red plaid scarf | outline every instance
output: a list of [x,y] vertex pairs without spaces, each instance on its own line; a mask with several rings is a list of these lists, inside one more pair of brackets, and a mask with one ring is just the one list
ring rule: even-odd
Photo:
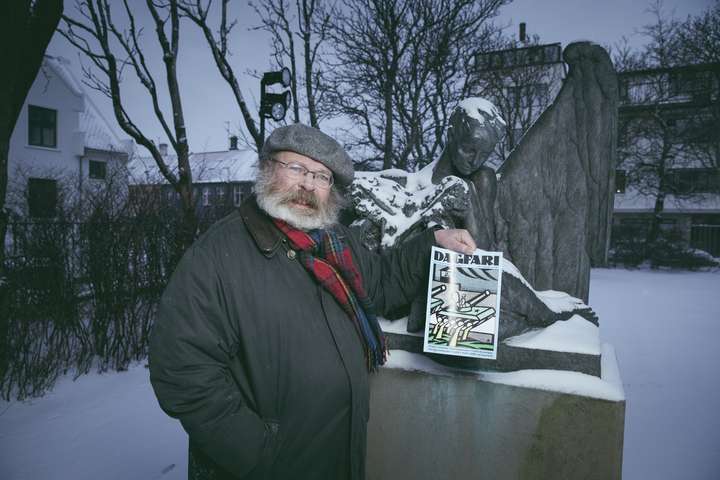
[[307,232],[293,228],[280,219],[273,219],[274,223],[287,237],[292,247],[298,251],[298,256],[306,270],[334,297],[353,322],[363,342],[369,370],[372,371],[386,362],[386,347],[385,340],[369,299],[364,290],[360,273],[355,264],[350,249],[332,229],[326,229]]

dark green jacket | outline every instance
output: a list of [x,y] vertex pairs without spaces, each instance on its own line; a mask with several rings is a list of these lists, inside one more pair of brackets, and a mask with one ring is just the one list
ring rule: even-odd
[[[163,411],[180,420],[190,439],[190,478],[361,479],[364,475],[366,428],[369,411],[368,375],[361,340],[353,324],[334,298],[311,277],[289,248],[286,239],[251,199],[230,215],[216,224],[186,252],[163,295],[150,343],[150,378]],[[427,232],[388,255],[379,256],[364,249],[346,227],[337,226],[351,248],[368,293],[380,315],[412,301],[426,277],[433,232]]]

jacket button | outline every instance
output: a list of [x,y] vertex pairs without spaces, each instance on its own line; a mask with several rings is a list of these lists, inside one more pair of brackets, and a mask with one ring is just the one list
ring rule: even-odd
[[293,250],[288,250],[287,252],[287,256],[290,260],[294,260],[296,257],[296,252]]

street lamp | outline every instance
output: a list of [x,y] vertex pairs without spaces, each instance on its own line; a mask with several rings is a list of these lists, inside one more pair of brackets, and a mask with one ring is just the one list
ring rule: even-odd
[[286,66],[279,71],[269,72],[265,72],[263,75],[262,82],[266,85],[271,85],[281,83],[283,87],[288,88],[291,83],[291,74],[290,70]]
[[261,114],[266,118],[272,118],[276,121],[280,121],[285,117],[286,113],[290,106],[291,100],[291,94],[289,90],[282,93],[265,93],[264,98],[261,102]]
[[266,92],[266,88],[271,85],[280,84],[285,88],[290,87],[292,79],[290,71],[286,66],[279,71],[265,72],[262,77],[261,82],[260,123],[261,121],[261,137],[264,142],[265,134],[265,119],[270,118],[276,121],[284,119],[292,100],[292,96],[289,90],[279,93]]

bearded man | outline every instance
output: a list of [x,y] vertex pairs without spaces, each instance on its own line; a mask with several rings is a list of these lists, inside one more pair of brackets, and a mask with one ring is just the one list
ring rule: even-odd
[[181,260],[162,297],[150,345],[150,379],[163,411],[180,420],[190,439],[189,479],[362,479],[364,475],[366,428],[369,412],[368,374],[384,363],[386,352],[383,336],[375,316],[411,302],[427,275],[430,246],[434,244],[469,254],[476,247],[466,230],[428,230],[398,250],[381,257],[364,249],[349,230],[337,222],[345,188],[354,180],[352,159],[336,141],[316,129],[300,124],[277,128],[266,141],[260,155],[255,195],[195,242]]

